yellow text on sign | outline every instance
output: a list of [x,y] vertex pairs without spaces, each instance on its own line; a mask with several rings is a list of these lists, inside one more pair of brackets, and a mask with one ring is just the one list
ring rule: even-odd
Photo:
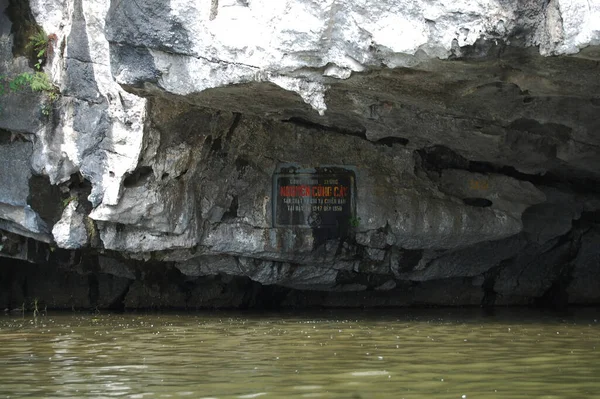
[[473,190],[488,190],[489,188],[489,182],[485,180],[481,180],[471,179],[469,181],[469,188]]

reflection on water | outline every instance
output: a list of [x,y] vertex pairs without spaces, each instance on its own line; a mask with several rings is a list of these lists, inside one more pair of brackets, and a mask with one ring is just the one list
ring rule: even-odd
[[516,310],[485,317],[476,311],[434,311],[338,312],[270,315],[233,313],[186,314],[52,315],[38,319],[0,316],[0,398],[56,398],[60,397],[83,398],[280,398],[287,397],[312,398],[600,398],[600,311],[584,309],[568,315],[544,314]]

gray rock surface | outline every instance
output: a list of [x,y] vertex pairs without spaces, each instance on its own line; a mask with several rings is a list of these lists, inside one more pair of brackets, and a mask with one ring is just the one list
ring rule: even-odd
[[29,179],[31,178],[30,159],[32,151],[32,144],[28,142],[21,142],[20,141],[0,145],[0,168],[3,172],[0,175],[0,187],[3,187],[0,191],[0,202],[11,205],[20,206],[26,206],[29,193]]
[[546,199],[545,195],[532,184],[528,182],[522,181],[502,175],[474,173],[462,170],[448,169],[443,171],[440,177],[440,189],[444,192],[455,197],[463,199],[484,199],[489,201],[489,206],[503,211],[507,213],[513,213],[519,218],[523,211],[532,205],[543,203]]
[[514,257],[525,249],[527,242],[522,235],[516,235],[506,239],[483,243],[474,247],[465,248],[434,255],[432,259],[428,259],[424,256],[419,264],[412,271],[407,272],[401,268],[400,277],[407,280],[422,281],[432,280],[444,278],[463,277],[473,277],[482,275],[489,270],[497,266],[503,261]]
[[[288,305],[370,306],[527,304],[547,302],[597,303],[596,283],[600,173],[599,96],[600,0],[571,0],[432,3],[420,0],[317,2],[302,0],[198,3],[190,0],[137,2],[89,0],[29,0],[34,21],[53,37],[42,69],[61,92],[49,111],[46,95],[26,92],[0,95],[0,256],[42,262],[84,277],[70,277],[78,295],[94,292],[88,306],[185,307]],[[345,227],[333,235],[313,228],[279,226],[274,219],[274,173],[287,169],[344,168],[355,176],[353,206],[349,219],[336,221]],[[0,76],[32,71],[32,60],[12,55],[13,44],[27,39],[0,26]],[[3,9],[12,5],[0,0],[0,23]],[[73,199],[61,214],[63,201]]]
[[0,144],[0,229],[47,242],[51,240],[47,225],[31,207],[28,203],[29,189],[29,181],[32,175],[30,165],[30,159],[32,151],[32,143],[15,141],[10,143]]
[[499,295],[495,303],[502,304],[518,303],[523,304],[532,304],[534,298],[541,298],[549,291],[554,283],[561,280],[560,276],[572,258],[573,243],[556,239],[541,246],[533,243],[521,251],[512,259],[504,263],[495,279],[493,290]]
[[600,238],[600,232],[597,226],[586,231],[582,238],[581,247],[577,256],[573,261],[573,270],[571,276],[572,279],[566,291],[569,296],[569,302],[580,304],[588,304],[597,303],[600,298],[600,293],[598,287],[600,287],[600,247],[597,242]]
[[131,269],[124,263],[116,259],[110,257],[104,256],[98,256],[98,260],[100,271],[103,273],[113,275],[119,277],[128,279],[133,280],[135,279],[135,275]]
[[4,13],[8,5],[8,0],[0,0],[0,37],[4,36],[8,36],[10,33],[11,28],[12,24],[10,20]]
[[[14,41],[12,35],[8,33],[0,33],[0,73],[2,86],[4,95],[0,95],[0,130],[5,129],[13,132],[13,138],[17,133],[24,137],[28,137],[43,128],[43,116],[41,112],[42,105],[44,104],[44,96],[39,93],[32,93],[28,87],[24,87],[20,90],[11,90],[7,82],[22,73],[32,71],[28,64],[28,60],[24,57],[19,57],[13,58],[13,52],[12,52]],[[7,25],[0,23],[0,32],[4,32]],[[7,17],[0,11],[0,20]]]

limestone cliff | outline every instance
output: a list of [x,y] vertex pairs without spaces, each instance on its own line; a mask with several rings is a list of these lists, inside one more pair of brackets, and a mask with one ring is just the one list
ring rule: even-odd
[[[28,38],[24,24],[38,25],[54,38],[42,68],[61,92],[53,102],[42,93],[8,92],[0,97],[0,250],[3,259],[1,304],[10,307],[24,297],[38,295],[55,307],[77,306],[248,306],[261,303],[340,306],[434,304],[475,305],[550,303],[597,303],[600,299],[600,118],[600,0],[503,1],[227,0],[198,1],[0,0],[0,75],[9,77],[32,70],[33,64],[18,50]],[[304,178],[334,171],[353,177],[343,216],[312,215],[313,220],[278,223],[278,174],[302,171]],[[43,281],[67,279],[85,293],[67,300],[31,275],[33,267],[9,258],[49,265],[58,271]],[[332,217],[338,228],[325,232],[320,217]],[[30,278],[27,293],[14,282]],[[10,274],[11,265],[20,265],[21,275]]]

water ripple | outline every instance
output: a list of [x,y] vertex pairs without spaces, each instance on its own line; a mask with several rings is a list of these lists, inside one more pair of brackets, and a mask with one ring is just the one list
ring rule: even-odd
[[179,316],[171,314],[77,315],[60,315],[38,319],[0,317],[0,398],[112,398],[255,398],[259,397],[390,398],[600,398],[600,328],[596,310],[587,310],[567,317],[540,313],[499,314],[493,317],[457,312],[426,312],[393,316],[387,313],[331,313],[303,315],[253,315],[218,313]]

